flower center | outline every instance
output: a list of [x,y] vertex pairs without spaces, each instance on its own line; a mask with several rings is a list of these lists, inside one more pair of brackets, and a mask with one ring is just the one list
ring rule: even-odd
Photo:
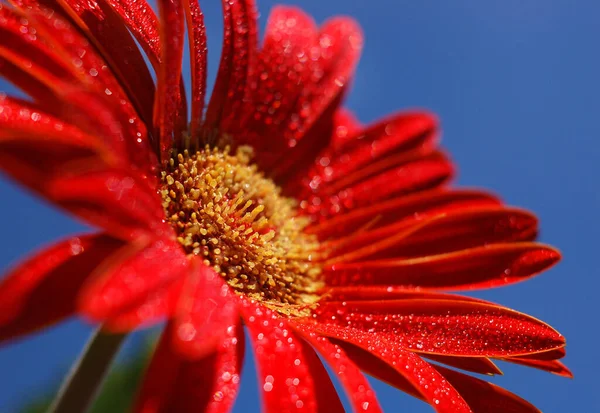
[[280,194],[280,188],[272,181],[264,177],[251,162],[251,149],[242,146],[233,156],[228,150],[205,149],[190,155],[186,150],[171,159],[166,171],[162,172],[160,193],[168,221],[176,231],[178,241],[187,253],[203,257],[205,264],[213,267],[236,293],[258,300],[281,313],[289,315],[306,315],[319,298],[318,292],[323,285],[318,258],[318,240],[303,231],[309,222],[307,218],[298,216],[295,201]]

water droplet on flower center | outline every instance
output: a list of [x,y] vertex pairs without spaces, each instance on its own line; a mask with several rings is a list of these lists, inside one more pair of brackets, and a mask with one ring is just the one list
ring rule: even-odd
[[321,269],[315,259],[318,255],[319,244],[315,237],[303,232],[309,222],[307,218],[298,216],[295,201],[282,195],[278,186],[259,172],[256,165],[251,164],[251,151],[243,146],[233,156],[228,150],[206,149],[190,154],[186,151],[171,159],[166,169],[161,175],[161,187],[159,191],[162,198],[167,220],[175,230],[179,242],[187,253],[203,257],[205,264],[213,267],[226,281],[235,292],[260,301],[278,312],[289,315],[307,315],[319,297],[318,291],[322,288]]

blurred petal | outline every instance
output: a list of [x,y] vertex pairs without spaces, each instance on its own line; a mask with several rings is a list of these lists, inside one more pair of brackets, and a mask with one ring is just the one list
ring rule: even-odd
[[180,353],[192,358],[198,358],[202,357],[214,349],[215,345],[223,339],[227,334],[226,330],[229,325],[234,324],[239,317],[238,305],[238,299],[233,296],[228,285],[224,281],[222,277],[211,267],[206,266],[199,257],[195,257],[191,262],[190,271],[187,276],[182,295],[178,304],[177,314],[173,323],[173,332],[174,344]]
[[100,234],[72,237],[41,250],[22,262],[3,277],[0,283],[0,341],[15,338],[54,324],[76,313],[76,299],[83,284],[96,269],[101,264],[123,247],[124,243],[106,235]]
[[186,256],[179,243],[165,238],[156,240],[148,244],[140,240],[124,251],[121,261],[111,266],[107,266],[98,272],[100,276],[87,282],[79,299],[80,311],[92,320],[101,321],[113,317],[146,300],[149,294],[187,275],[189,270],[189,264]]
[[243,299],[242,304],[242,314],[254,349],[259,377],[259,385],[263,390],[263,412],[268,413],[276,413],[288,411],[311,412],[343,413],[344,409],[333,385],[324,367],[312,348],[304,343],[287,325],[287,320],[276,315],[273,311]]
[[183,358],[173,350],[172,345],[173,340],[171,336],[174,332],[172,326],[168,325],[163,334],[150,364],[134,409],[134,413],[187,413],[191,410],[208,413],[226,413],[231,410],[237,394],[244,355],[244,334],[241,324],[236,323],[228,327],[226,336],[218,345],[215,351],[198,360],[191,361]]

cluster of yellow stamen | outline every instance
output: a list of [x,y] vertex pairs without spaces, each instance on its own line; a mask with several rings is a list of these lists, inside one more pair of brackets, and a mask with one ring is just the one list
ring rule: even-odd
[[281,195],[277,185],[257,171],[257,167],[251,164],[251,149],[242,146],[234,155],[225,150],[207,148],[192,154],[185,151],[171,159],[167,171],[162,172],[160,193],[167,218],[176,231],[179,241],[187,253],[203,257],[205,264],[213,267],[226,281],[234,291],[257,300],[281,313],[291,315],[304,315],[318,299],[317,293],[322,286],[320,279],[321,272],[318,263],[318,243],[315,237],[304,233],[308,220],[297,216],[295,201]]

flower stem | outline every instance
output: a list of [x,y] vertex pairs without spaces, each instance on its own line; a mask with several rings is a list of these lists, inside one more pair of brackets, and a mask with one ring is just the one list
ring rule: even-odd
[[99,327],[90,338],[81,354],[62,384],[60,389],[50,408],[47,413],[82,413],[86,412],[94,400],[114,358],[118,352],[127,334],[112,334],[101,331],[103,327]]

